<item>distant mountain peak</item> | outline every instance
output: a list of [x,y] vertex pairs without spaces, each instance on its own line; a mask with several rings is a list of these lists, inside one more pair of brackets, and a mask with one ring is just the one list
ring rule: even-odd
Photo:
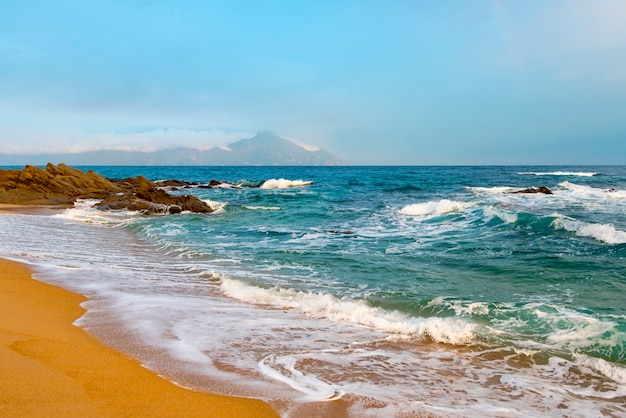
[[64,163],[72,165],[189,165],[221,166],[256,165],[292,166],[305,165],[318,166],[343,164],[339,159],[328,152],[311,146],[302,146],[280,136],[269,130],[265,130],[250,138],[243,139],[224,146],[219,146],[204,150],[182,147],[152,152],[104,150],[78,153],[18,155],[0,154],[0,164],[13,165],[29,164],[34,165],[44,165],[49,162]]
[[336,157],[326,151],[318,149],[316,150],[308,149],[300,145],[279,136],[273,132],[268,130],[264,130],[251,138],[243,139],[229,145],[230,149],[237,153],[242,160],[242,164],[247,165],[341,165],[341,161]]
[[272,131],[266,129],[256,134],[253,138],[254,139],[283,139],[280,137]]

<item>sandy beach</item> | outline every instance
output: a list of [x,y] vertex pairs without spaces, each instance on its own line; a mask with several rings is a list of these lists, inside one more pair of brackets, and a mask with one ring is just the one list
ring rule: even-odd
[[53,215],[57,213],[62,209],[66,209],[66,207],[59,207],[40,205],[24,205],[4,204],[0,204],[0,214],[12,214],[35,215]]
[[0,416],[41,417],[121,417],[135,416],[170,417],[269,417],[278,415],[265,403],[258,400],[230,397],[198,392],[182,388],[160,377],[142,366],[136,361],[108,347],[72,323],[85,312],[79,304],[86,299],[82,296],[32,279],[28,266],[0,258],[0,371]]

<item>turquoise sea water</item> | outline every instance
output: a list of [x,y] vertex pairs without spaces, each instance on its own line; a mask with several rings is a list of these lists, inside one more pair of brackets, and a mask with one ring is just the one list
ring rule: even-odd
[[[194,187],[172,193],[192,193],[218,209],[215,213],[145,217],[126,212],[99,212],[87,201],[51,217],[6,215],[0,217],[0,256],[31,262],[41,278],[89,295],[88,314],[78,322],[110,343],[139,357],[144,364],[187,386],[261,397],[272,403],[286,416],[305,416],[306,405],[342,398],[351,416],[408,416],[426,413],[443,416],[623,416],[626,412],[626,167],[578,167],[91,167],[96,172],[115,179],[142,174],[151,180],[177,179],[207,183],[214,178],[228,183],[219,188]],[[515,190],[546,185],[554,194],[510,194]]]

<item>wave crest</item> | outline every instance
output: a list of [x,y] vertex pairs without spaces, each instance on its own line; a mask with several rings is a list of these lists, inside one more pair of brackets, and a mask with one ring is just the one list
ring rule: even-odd
[[508,224],[515,224],[518,220],[518,214],[505,211],[499,208],[491,206],[487,206],[483,208],[483,212],[487,220],[490,220],[494,218],[497,218],[504,222]]
[[551,225],[554,229],[563,229],[570,232],[574,232],[578,236],[585,237],[589,237],[608,244],[622,244],[626,243],[626,232],[618,230],[611,224],[604,224],[588,223],[569,218],[562,215],[557,215]]
[[473,205],[473,203],[453,201],[447,199],[443,199],[439,201],[432,201],[421,203],[407,205],[400,210],[400,213],[411,216],[416,216],[439,215],[452,212],[460,211]]
[[310,185],[314,182],[310,181],[296,180],[290,180],[282,178],[278,179],[270,179],[265,181],[260,187],[262,189],[281,189],[299,187]]
[[471,187],[469,186],[465,188],[477,194],[503,194],[511,192],[517,189],[513,187],[506,186],[484,187]]
[[126,210],[110,210],[106,211],[100,210],[94,206],[100,201],[96,199],[78,199],[72,208],[65,209],[51,216],[56,218],[60,218],[75,222],[98,224],[104,225],[111,224],[122,224],[139,216],[138,212]]
[[280,309],[294,309],[307,316],[319,319],[324,319],[336,322],[346,322],[378,329],[391,334],[391,338],[405,339],[418,337],[430,339],[437,342],[460,345],[471,343],[475,338],[475,325],[461,318],[422,318],[412,317],[397,311],[390,311],[368,305],[365,301],[352,299],[344,297],[340,299],[330,294],[306,292],[276,287],[268,289],[246,284],[240,281],[224,278],[222,282],[222,288],[227,296],[244,302],[265,305]]

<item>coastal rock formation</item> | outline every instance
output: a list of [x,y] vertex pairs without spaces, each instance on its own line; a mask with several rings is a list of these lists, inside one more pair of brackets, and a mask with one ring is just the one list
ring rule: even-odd
[[510,192],[510,194],[520,194],[524,193],[529,194],[538,194],[536,193],[545,194],[553,194],[552,190],[545,186],[542,186],[538,188],[534,187]]
[[0,203],[31,205],[72,206],[77,199],[99,199],[100,201],[96,206],[101,209],[128,209],[146,214],[165,213],[178,213],[185,211],[200,213],[209,213],[214,210],[204,202],[193,196],[173,196],[161,189],[154,183],[141,176],[119,180],[106,179],[92,171],[86,172],[61,164],[55,166],[49,163],[45,170],[32,166],[27,166],[21,170],[0,170]]

